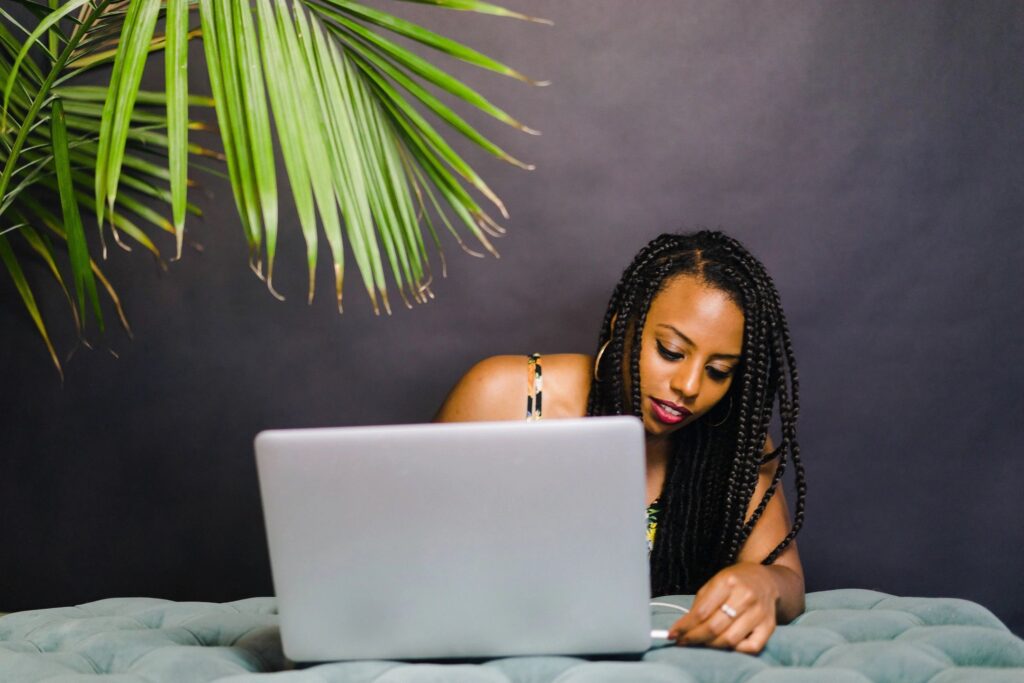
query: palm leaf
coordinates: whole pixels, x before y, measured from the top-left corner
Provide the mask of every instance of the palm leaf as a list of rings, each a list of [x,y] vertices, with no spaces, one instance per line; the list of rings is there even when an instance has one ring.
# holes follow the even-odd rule
[[[103,330],[103,319],[95,284],[89,262],[88,250],[78,204],[75,197],[69,155],[68,138],[62,103],[59,99],[54,102],[51,118],[51,129],[58,188],[66,232],[74,283],[81,315],[84,320],[87,297],[91,304],[99,327]]]
[[[341,13],[322,6],[314,6],[314,9],[334,32],[350,46],[363,45],[373,48],[374,53],[389,61],[394,68],[403,68],[425,80],[429,83],[470,104],[491,116],[511,126],[532,134],[538,134],[486,99],[481,94],[413,52],[365,27]]]
[[[23,44],[0,24],[0,76],[5,84],[5,114],[18,132],[13,144],[9,139],[0,152],[4,173],[0,183],[0,216],[21,218],[19,229],[31,251],[41,258],[69,301],[73,301],[67,289],[52,244],[24,222],[34,219],[47,225],[67,246],[79,306],[72,305],[74,324],[81,335],[79,312],[90,303],[102,331],[102,319],[95,281],[102,283],[125,329],[130,332],[118,295],[89,254],[78,210],[96,206],[85,189],[92,186],[98,148],[96,142],[99,117],[94,106],[79,111],[86,116],[65,115],[61,94],[69,98],[73,110],[77,102],[106,101],[106,88],[91,87],[80,93],[69,87],[64,94],[49,86],[59,79],[74,48],[77,33],[64,40],[50,41],[65,46],[45,75],[33,61],[25,58],[31,45],[38,44],[45,28],[55,32],[60,23],[52,20],[40,25]],[[22,270],[12,243],[6,242],[5,264],[58,369],[59,364],[32,290],[29,274]],[[148,127],[165,127],[165,121],[142,113],[130,117],[126,140],[140,140],[151,147],[167,139]],[[167,191],[159,189],[152,179],[129,168],[123,175],[127,185],[141,194],[166,201]],[[155,224],[170,225],[156,211],[123,193],[117,195],[117,204]],[[125,216],[118,216],[115,224],[156,252],[154,243]],[[45,211],[35,197],[45,198],[45,203],[62,206],[63,222]],[[125,164],[159,172],[161,167],[148,164],[128,153]],[[70,3],[47,16],[67,16],[69,9],[89,7]],[[162,93],[149,94],[148,99],[166,99]],[[84,24],[73,22],[76,29],[88,28],[89,17]],[[208,98],[195,98],[195,104],[209,104]],[[91,7],[100,9],[108,3],[102,2]],[[197,208],[186,204],[186,209],[196,213]],[[54,59],[51,49],[46,58]],[[5,62],[4,53],[12,57]]]
[[[8,241],[6,236],[0,235],[0,257],[13,281],[21,298],[44,342],[49,352],[52,361],[63,378],[63,372],[55,350],[30,287]]]
[[[230,10],[226,3],[209,0],[200,0],[200,12],[208,72],[215,101],[218,121],[224,146],[233,193],[249,246],[250,267],[259,274],[261,234],[259,209],[256,202],[255,179],[250,162],[251,152],[242,112],[245,105],[240,96],[234,46],[235,38],[231,29]]]
[[[61,289],[70,307],[76,331],[81,337],[81,321],[74,301],[55,260],[55,251],[51,241],[40,235],[34,228],[27,224],[27,220],[20,216],[24,224],[18,231],[30,247],[44,262]]]
[[[95,209],[101,234],[104,215],[104,201],[112,212],[122,165],[131,117],[145,65],[148,49],[160,10],[160,0],[134,0],[129,4],[125,21],[125,31],[114,65],[111,83],[100,126],[99,150],[95,188]],[[112,234],[118,239],[116,228]]]
[[[258,7],[260,30],[260,45],[268,93],[278,127],[280,146],[289,178],[301,229],[307,248],[307,262],[309,277],[307,300],[311,303],[315,292],[315,272],[317,257],[316,214],[309,173],[307,169],[303,142],[307,137],[299,124],[303,117],[290,76],[290,71],[278,19],[283,13],[276,15],[268,0],[258,0]],[[272,274],[268,264],[268,285]],[[267,260],[272,264],[273,254]]]
[[[490,70],[535,85],[547,85],[547,82],[534,81],[516,70],[461,43],[447,38],[414,23],[350,0],[324,0],[324,2],[335,6],[343,12],[381,27],[432,48],[450,56],[478,67]]]
[[[239,101],[238,105],[243,115],[251,156],[253,187],[266,243],[267,257],[266,281],[270,292],[282,299],[273,289],[272,276],[277,236],[278,208],[275,165],[270,123],[263,77],[258,68],[261,64],[258,40],[251,13],[247,5],[235,3],[232,14],[236,43],[235,62],[238,66]]]
[[[168,0],[166,22],[167,45],[165,59],[165,76],[167,91],[167,123],[169,144],[169,169],[171,180],[173,223],[176,236],[176,259],[181,259],[187,198],[188,116],[188,83],[187,79],[188,57],[188,0]]]
[[[91,0],[70,0],[62,9],[53,12],[43,20],[39,24],[28,37],[15,59],[10,71],[4,90],[4,95],[2,117],[0,121],[0,135],[6,131],[8,119],[8,108],[11,92],[14,86],[21,64],[28,54],[29,50],[38,44],[46,49],[40,41],[41,37],[68,14],[89,2]]]
[[[478,0],[404,0],[408,2],[431,5],[454,10],[467,11],[478,13],[518,19],[548,25],[554,24],[549,20],[531,16],[509,10],[500,6]]]
[[[375,311],[390,312],[389,290],[395,287],[407,306],[429,300],[432,273],[427,234],[440,255],[442,276],[447,268],[435,221],[440,221],[464,251],[477,255],[459,234],[466,230],[496,256],[488,237],[503,232],[469,193],[476,190],[507,214],[498,196],[435,128],[436,123],[500,159],[529,168],[474,128],[429,88],[448,94],[520,130],[534,132],[468,86],[381,33],[394,34],[479,67],[535,83],[507,65],[412,22],[351,0],[192,0],[54,0],[50,4],[21,0],[37,23],[19,29],[10,12],[0,8],[0,80],[5,84],[0,132],[0,215],[11,232],[24,229],[24,240],[14,245],[4,236],[3,261],[58,368],[57,358],[31,287],[31,274],[21,270],[13,245],[37,255],[71,304],[77,328],[87,306],[103,325],[97,282],[104,288],[126,330],[128,326],[116,292],[96,264],[82,222],[82,212],[95,214],[102,254],[105,222],[120,245],[120,235],[150,251],[162,266],[162,246],[150,233],[172,233],[176,259],[182,256],[186,215],[201,213],[187,197],[189,157],[208,156],[223,160],[250,253],[250,264],[272,293],[278,237],[278,192],[274,148],[280,147],[306,248],[309,302],[314,294],[320,223],[333,263],[335,296],[341,310],[346,257],[352,258]],[[189,24],[190,9],[198,9],[212,98],[188,93],[187,42],[201,33]],[[212,151],[190,140],[188,131],[205,125],[189,119],[189,106],[214,106],[224,153]],[[443,8],[536,21],[533,17],[475,0],[410,0]],[[140,85],[149,52],[165,50],[165,91],[142,91]],[[107,85],[78,85],[81,74],[112,62]],[[29,223],[43,224],[67,250],[67,261]],[[61,203],[60,219],[43,207]],[[69,267],[73,296],[61,272]],[[166,34],[155,35],[161,14]]]
[[[67,236],[57,217],[32,198],[26,198],[24,202],[26,213],[30,213],[36,218],[52,233],[61,240],[66,241]],[[89,260],[93,274],[101,284],[108,295],[123,328],[129,337],[132,337],[132,332],[118,295],[93,258]]]
[[[382,77],[381,72],[400,85],[435,114],[460,133],[496,157],[525,169],[533,170],[533,166],[524,163],[513,157],[482,135],[449,107],[421,86],[377,52],[359,41],[352,41],[349,46],[356,56],[356,60],[372,79],[386,88],[391,88]]]

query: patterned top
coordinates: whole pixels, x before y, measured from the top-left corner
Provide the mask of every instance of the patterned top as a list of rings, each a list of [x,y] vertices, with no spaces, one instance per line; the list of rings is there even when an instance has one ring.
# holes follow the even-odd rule
[[[542,392],[543,388],[541,354],[535,353],[528,358],[527,404],[525,417],[527,421],[537,421],[542,419]],[[646,512],[648,553],[652,551],[656,533],[658,516],[660,509],[660,497],[648,506]]]
[[[647,541],[649,554],[652,552],[657,528],[658,517],[661,505],[659,497],[649,505],[646,512],[647,526]]]

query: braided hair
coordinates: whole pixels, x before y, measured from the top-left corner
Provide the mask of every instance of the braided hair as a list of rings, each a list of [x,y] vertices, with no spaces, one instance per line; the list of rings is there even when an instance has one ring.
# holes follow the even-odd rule
[[[588,397],[587,415],[632,414],[642,418],[639,368],[642,334],[652,300],[674,276],[689,275],[727,295],[741,308],[744,318],[742,353],[733,382],[720,403],[730,406],[725,418],[705,416],[672,435],[671,453],[662,492],[660,518],[650,561],[652,594],[694,593],[718,570],[735,562],[750,533],[779,486],[789,461],[795,470],[797,501],[792,529],[761,562],[770,565],[798,534],[804,519],[806,484],[796,433],[799,404],[798,375],[790,336],[777,289],[762,264],[736,240],[718,231],[703,231],[693,234],[662,234],[639,252],[614,289],[601,327],[599,367]],[[747,512],[756,487],[760,466],[779,458],[773,480],[749,518]],[[781,441],[771,452],[763,452],[775,404],[781,421]]]

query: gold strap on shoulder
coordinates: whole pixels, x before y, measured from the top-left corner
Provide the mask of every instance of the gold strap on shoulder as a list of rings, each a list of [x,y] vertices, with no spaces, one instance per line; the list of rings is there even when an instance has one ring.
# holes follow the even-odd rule
[[[535,353],[528,358],[528,377],[526,417],[527,421],[536,421],[542,419],[542,375],[541,354]]]

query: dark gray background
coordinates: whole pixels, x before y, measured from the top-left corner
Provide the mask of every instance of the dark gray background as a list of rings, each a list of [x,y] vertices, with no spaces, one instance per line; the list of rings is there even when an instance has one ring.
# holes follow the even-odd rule
[[[1022,121],[1024,8],[1018,2],[729,2],[522,1],[515,7],[554,19],[555,28],[392,4],[398,10],[554,84],[541,90],[457,65],[453,68],[544,135],[534,139],[469,114],[495,140],[539,168],[528,174],[467,149],[467,154],[513,211],[499,260],[473,260],[448,241],[449,279],[435,283],[436,302],[376,319],[352,277],[344,316],[333,313],[328,268],[319,269],[320,299],[306,307],[301,243],[290,208],[276,282],[289,300],[277,303],[245,267],[246,249],[226,183],[206,177],[198,194],[208,214],[189,231],[204,247],[161,274],[145,254],[113,251],[107,264],[138,336],[132,343],[115,330],[93,351],[76,351],[62,388],[7,277],[0,277],[3,350],[0,360],[0,516],[4,529],[0,571],[0,610],[32,608],[127,595],[222,601],[272,592],[250,440],[263,428],[427,421],[461,373],[476,360],[495,353],[592,352],[610,288],[633,253],[658,232],[707,226],[724,228],[746,242],[775,276],[793,329],[803,385],[800,435],[810,483],[807,524],[799,539],[810,590],[862,586],[898,594],[956,596],[977,600],[1024,634],[1024,535],[1021,341],[1024,230]],[[66,329],[66,307],[50,286],[43,303],[56,330]],[[32,280],[45,284],[43,269],[32,267]],[[192,86],[206,87],[197,69]]]

